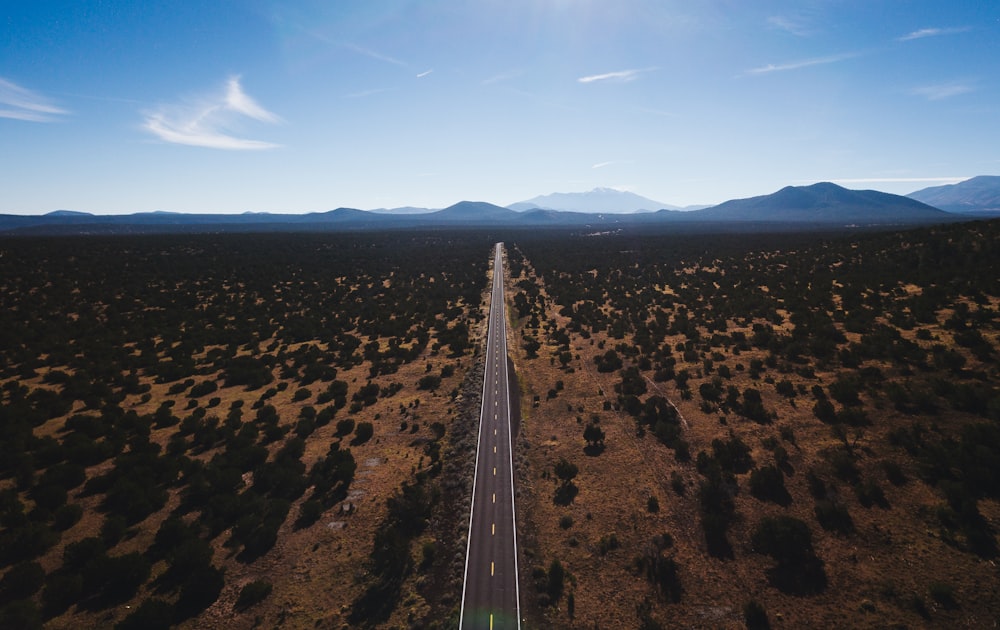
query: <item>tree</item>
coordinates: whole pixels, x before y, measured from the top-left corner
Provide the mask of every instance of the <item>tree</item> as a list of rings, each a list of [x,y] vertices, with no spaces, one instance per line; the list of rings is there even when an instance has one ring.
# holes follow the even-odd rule
[[[366,443],[373,435],[373,426],[371,422],[364,421],[359,423],[358,423],[355,429],[355,439],[351,442],[356,445]]]
[[[554,502],[560,505],[567,505],[572,502],[579,491],[577,487],[572,481],[578,473],[578,467],[564,458],[561,458],[559,462],[554,466],[554,472],[560,483],[556,489],[554,498]]]
[[[752,535],[751,542],[754,551],[771,556],[778,564],[768,571],[769,582],[786,593],[802,595],[818,593],[826,588],[827,580],[822,561],[816,556],[812,545],[811,532],[807,524],[796,518],[782,515],[777,517],[765,517],[759,522]]]
[[[578,473],[578,466],[562,458],[554,467],[554,472],[564,485],[571,483]]]
[[[600,448],[604,447],[605,432],[595,423],[590,423],[584,430],[583,436],[589,447]]]

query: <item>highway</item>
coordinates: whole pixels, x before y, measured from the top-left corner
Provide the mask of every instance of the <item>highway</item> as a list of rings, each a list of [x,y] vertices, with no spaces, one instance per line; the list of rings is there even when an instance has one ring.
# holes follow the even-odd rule
[[[505,311],[504,305],[502,243],[497,243],[494,254],[494,273],[489,316],[485,370],[464,582],[459,627],[468,630],[519,629],[520,623],[512,449],[508,380]]]

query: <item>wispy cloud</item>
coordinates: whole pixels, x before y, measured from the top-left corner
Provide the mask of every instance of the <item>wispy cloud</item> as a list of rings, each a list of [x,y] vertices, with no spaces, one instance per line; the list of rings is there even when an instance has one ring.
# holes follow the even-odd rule
[[[833,64],[859,56],[859,53],[845,53],[840,54],[801,60],[779,64],[770,64],[745,71],[744,75],[760,75],[778,72],[790,71],[820,65]]]
[[[955,34],[971,31],[971,27],[949,27],[947,28],[925,28],[913,31],[903,36],[897,38],[897,41],[910,41],[930,37]]]
[[[773,28],[787,32],[800,37],[804,37],[812,34],[812,30],[807,25],[804,20],[794,17],[777,15],[767,18],[767,24]]]
[[[433,73],[434,71],[433,69],[429,69],[416,75],[417,78],[423,78]]]
[[[343,46],[348,49],[359,54],[381,61],[402,67],[406,67],[408,64],[403,61],[377,51],[351,43],[344,43]]]
[[[257,150],[277,148],[277,144],[233,136],[230,130],[245,119],[249,119],[272,124],[281,122],[281,118],[261,106],[242,90],[239,75],[229,78],[223,93],[199,101],[193,104],[163,106],[154,111],[147,113],[143,127],[148,131],[166,142],[185,145],[228,150]]]
[[[518,77],[523,74],[523,70],[517,69],[508,71],[495,75],[483,80],[480,84],[484,85],[490,85],[510,80]]]
[[[0,118],[5,118],[33,122],[49,122],[57,120],[61,116],[70,112],[53,104],[51,100],[35,92],[0,77]]]
[[[909,90],[909,94],[925,98],[933,101],[942,100],[974,91],[976,88],[971,83],[960,81],[956,81],[947,83],[921,86],[916,87]]]
[[[615,164],[615,161],[607,161],[603,162],[597,163],[591,166],[592,169],[599,169],[610,165]]]
[[[346,98],[363,98],[386,92],[391,91],[392,88],[375,88],[371,89],[363,90],[346,94]]]
[[[584,84],[598,82],[629,82],[635,80],[640,74],[655,70],[655,68],[644,68],[642,69],[629,69],[625,70],[585,76],[578,78],[577,81]]]

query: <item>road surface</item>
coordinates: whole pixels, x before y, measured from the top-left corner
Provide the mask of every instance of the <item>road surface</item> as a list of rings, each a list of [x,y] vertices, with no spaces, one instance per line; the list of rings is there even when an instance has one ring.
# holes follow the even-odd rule
[[[481,414],[460,621],[461,630],[520,629],[515,515],[513,491],[513,469],[503,285],[502,242],[495,246],[493,285],[491,297]]]

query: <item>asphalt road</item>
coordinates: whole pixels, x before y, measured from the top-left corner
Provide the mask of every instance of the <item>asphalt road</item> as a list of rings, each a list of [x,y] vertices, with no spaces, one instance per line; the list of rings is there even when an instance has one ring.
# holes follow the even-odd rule
[[[486,361],[474,484],[460,622],[460,628],[470,630],[520,628],[515,515],[513,488],[512,437],[511,432],[503,287],[502,243],[497,243],[494,255],[494,277],[490,309]]]

